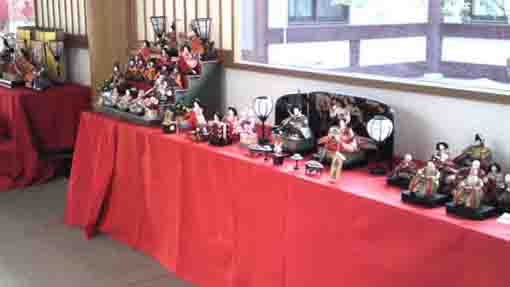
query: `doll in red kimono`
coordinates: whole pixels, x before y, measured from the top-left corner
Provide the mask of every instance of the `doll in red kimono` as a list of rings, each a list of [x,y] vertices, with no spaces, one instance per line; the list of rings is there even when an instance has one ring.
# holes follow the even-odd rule
[[[205,117],[203,112],[204,112],[199,100],[195,99],[193,102],[193,108],[190,116],[190,120],[193,131],[194,130],[208,126],[207,125],[207,121]]]
[[[139,54],[140,54],[144,57],[142,58],[146,61],[149,61],[152,52],[151,45],[149,41],[145,40],[143,44],[143,47],[140,49]]]
[[[178,66],[181,73],[185,75],[199,75],[201,72],[201,68],[198,59],[196,59],[193,55],[191,51],[191,47],[187,46],[189,45],[183,45],[185,46],[181,47],[180,54],[178,62]]]

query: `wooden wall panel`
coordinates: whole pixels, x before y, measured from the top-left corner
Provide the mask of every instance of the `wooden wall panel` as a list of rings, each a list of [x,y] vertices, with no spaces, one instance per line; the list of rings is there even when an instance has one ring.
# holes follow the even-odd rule
[[[176,21],[177,31],[179,32],[183,32],[185,31],[184,14],[184,1],[186,0],[175,0],[176,4]]]
[[[154,4],[154,0],[146,0],[146,2],[145,17],[144,22],[147,28],[147,40],[152,41],[154,40],[154,34],[151,23],[150,22],[150,17],[154,15],[154,10],[155,6]]]

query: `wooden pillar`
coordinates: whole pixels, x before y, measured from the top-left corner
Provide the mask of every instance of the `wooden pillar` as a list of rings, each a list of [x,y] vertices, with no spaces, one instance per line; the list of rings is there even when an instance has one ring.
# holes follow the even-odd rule
[[[131,0],[111,0],[107,1],[101,0],[87,0],[88,16],[87,23],[89,46],[91,78],[93,86],[109,77],[112,71],[113,63],[117,61],[124,63],[126,62],[129,54],[129,28],[131,24],[129,22],[131,18],[129,8],[132,5]]]
[[[350,67],[359,67],[360,65],[360,59],[361,41],[359,40],[351,40],[349,41],[350,47]]]
[[[429,21],[428,25],[427,38],[427,64],[430,72],[440,72],[440,67],[442,55],[442,42],[441,27],[442,19],[441,4],[441,0],[429,0],[428,15]]]

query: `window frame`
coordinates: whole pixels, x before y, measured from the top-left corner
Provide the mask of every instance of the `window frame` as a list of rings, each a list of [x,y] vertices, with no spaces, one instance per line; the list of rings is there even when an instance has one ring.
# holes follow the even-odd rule
[[[316,25],[323,24],[346,24],[350,23],[350,6],[346,5],[342,5],[346,11],[345,15],[343,15],[343,19],[332,17],[320,17],[318,12],[319,10],[319,0],[311,0],[313,9],[311,14],[313,16],[297,17],[292,17],[288,14],[288,20],[289,26],[294,26],[316,24]],[[287,0],[289,7],[292,0]]]

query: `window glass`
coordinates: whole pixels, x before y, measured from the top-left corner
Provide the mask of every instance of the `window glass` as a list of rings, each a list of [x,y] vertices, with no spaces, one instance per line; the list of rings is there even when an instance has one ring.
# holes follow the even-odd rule
[[[419,83],[436,81],[440,85],[446,83],[479,89],[481,84],[490,89],[506,87],[510,90],[510,24],[506,16],[510,14],[510,0],[291,0],[283,2],[268,0],[240,0],[241,5],[238,46],[239,61],[282,66],[344,75],[350,74],[354,77],[367,77],[386,78],[390,82],[397,78]],[[307,17],[313,17],[313,23],[303,25],[289,21],[294,17]],[[484,15],[492,17],[490,21],[477,19],[474,15]],[[339,19],[343,17],[349,21],[324,21],[328,19]],[[268,11],[267,17],[259,16],[264,11]],[[258,4],[256,9],[252,9],[254,1]],[[268,24],[260,21],[267,18]],[[259,3],[267,3],[265,7]]]
[[[314,0],[289,0],[289,20],[298,22],[300,21],[313,20],[314,10]]]

